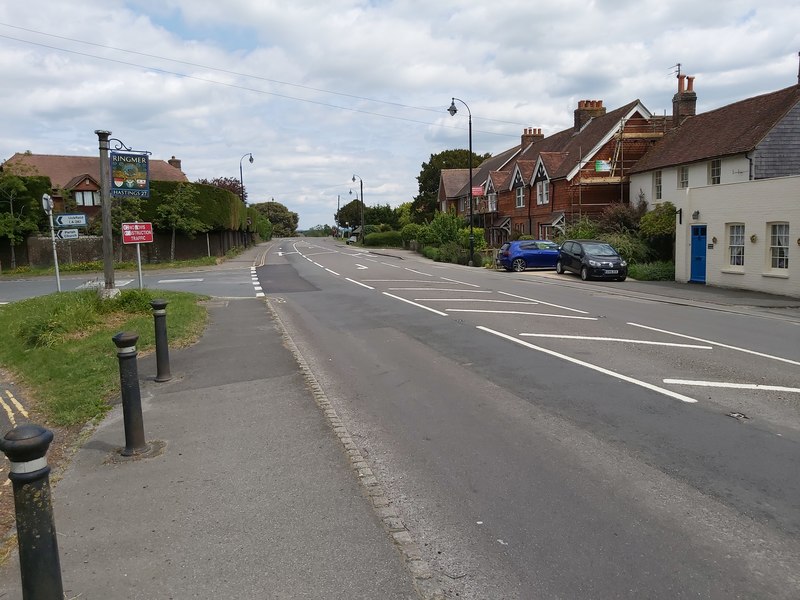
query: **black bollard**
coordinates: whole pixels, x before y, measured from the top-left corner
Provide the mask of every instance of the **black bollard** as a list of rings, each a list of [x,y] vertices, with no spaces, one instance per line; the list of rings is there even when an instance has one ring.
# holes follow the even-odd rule
[[[170,372],[169,355],[166,318],[166,311],[167,301],[162,299],[155,299],[150,302],[153,310],[155,334],[157,373],[155,380],[157,382],[164,382],[169,381],[172,377]]]
[[[119,363],[125,437],[125,448],[120,453],[124,456],[130,456],[148,451],[144,432],[138,375],[136,343],[139,337],[135,332],[119,332],[112,339],[117,348],[117,352]]]
[[[60,599],[64,597],[49,481],[50,469],[44,457],[53,438],[53,432],[36,424],[26,424],[10,430],[0,442],[0,448],[7,456],[11,464],[9,477],[13,485],[22,587],[23,600],[47,600]]]

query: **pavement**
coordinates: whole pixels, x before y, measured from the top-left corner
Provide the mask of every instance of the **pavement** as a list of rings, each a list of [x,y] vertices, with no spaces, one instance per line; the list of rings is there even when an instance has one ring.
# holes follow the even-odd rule
[[[170,351],[171,381],[156,383],[155,355],[137,359],[146,440],[151,450],[140,456],[125,459],[119,452],[125,441],[121,407],[116,406],[100,424],[87,430],[85,440],[53,487],[53,503],[65,597],[85,599],[240,598],[424,600],[442,598],[437,582],[361,454],[266,300],[254,299],[214,299],[209,302],[210,325],[199,342],[188,349]],[[800,314],[800,299],[670,282],[628,282],[605,286],[603,290],[731,311],[754,310],[795,320]],[[18,559],[15,551],[0,570],[0,600],[22,599]],[[252,248],[236,259],[251,264],[260,249]],[[378,251],[399,258],[420,257],[401,250]]]

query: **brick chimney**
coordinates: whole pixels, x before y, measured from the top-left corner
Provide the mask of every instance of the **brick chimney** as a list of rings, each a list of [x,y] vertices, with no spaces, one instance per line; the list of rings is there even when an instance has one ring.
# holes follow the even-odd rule
[[[527,148],[530,144],[545,138],[540,128],[525,128],[521,137],[521,145],[522,149]]]
[[[678,75],[678,91],[673,97],[673,127],[679,126],[685,119],[696,115],[696,106],[697,96],[693,89],[694,76]]]
[[[574,112],[574,127],[576,132],[580,131],[591,119],[606,115],[606,109],[603,105],[603,100],[582,100],[578,102],[578,107]]]
[[[180,159],[176,159],[174,155],[167,161],[169,165],[175,168],[180,171],[181,170],[181,161]]]

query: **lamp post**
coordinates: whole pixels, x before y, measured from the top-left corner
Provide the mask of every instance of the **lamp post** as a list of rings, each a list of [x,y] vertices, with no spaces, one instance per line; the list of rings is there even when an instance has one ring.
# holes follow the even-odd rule
[[[364,209],[363,186],[363,180],[358,176],[354,174],[352,177],[352,182],[355,182],[357,178],[360,183],[360,195],[361,199],[360,216],[361,223],[360,240],[363,245],[364,241],[365,230],[364,215]]]
[[[252,164],[254,160],[252,153],[245,153],[240,159],[240,194],[242,202],[246,204],[245,199],[243,181],[243,177],[242,162],[245,157],[249,156],[249,162]]]
[[[469,253],[468,265],[473,266],[474,243],[473,222],[473,192],[472,149],[472,125],[471,112],[468,105],[462,100],[453,97],[450,107],[448,109],[449,114],[453,116],[457,113],[457,109],[455,105],[455,100],[459,100],[468,110],[469,138],[469,155],[468,159],[469,171],[469,212],[470,216]]]

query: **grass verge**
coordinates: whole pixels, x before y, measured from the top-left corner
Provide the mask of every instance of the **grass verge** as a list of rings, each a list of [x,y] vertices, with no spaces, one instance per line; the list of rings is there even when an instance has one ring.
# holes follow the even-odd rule
[[[0,306],[0,329],[3,333],[3,342],[0,346],[0,364],[13,373],[31,395],[37,411],[54,424],[64,426],[86,423],[104,414],[110,406],[109,400],[119,393],[119,367],[112,336],[121,331],[133,331],[139,334],[137,349],[141,355],[155,349],[154,323],[150,301],[155,298],[167,299],[167,325],[170,347],[185,346],[197,340],[204,329],[208,313],[200,301],[206,297],[187,293],[144,290],[125,290],[113,299],[101,299],[95,290],[57,293]]]

